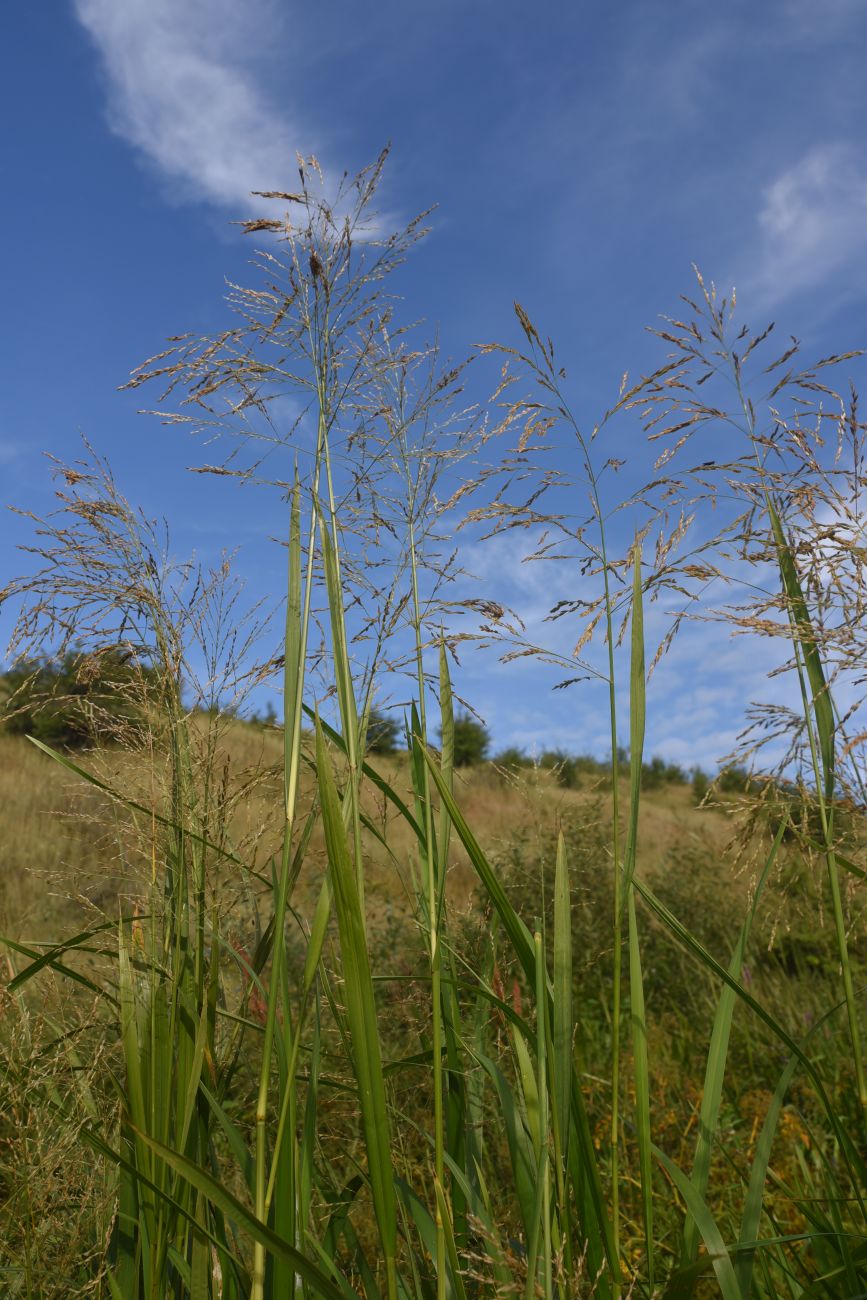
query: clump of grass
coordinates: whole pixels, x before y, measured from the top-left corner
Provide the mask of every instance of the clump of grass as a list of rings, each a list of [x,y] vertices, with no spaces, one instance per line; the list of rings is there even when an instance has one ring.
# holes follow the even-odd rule
[[[107,641],[153,673],[144,788],[122,788],[40,741],[41,751],[112,803],[120,846],[135,836],[140,851],[117,912],[62,942],[10,943],[18,967],[7,987],[24,1027],[40,980],[68,980],[95,1000],[100,1033],[90,1069],[42,1069],[41,1054],[76,1035],[73,1020],[27,1044],[12,1034],[13,1084],[77,1157],[85,1147],[107,1197],[84,1187],[94,1225],[111,1220],[105,1238],[80,1253],[81,1287],[126,1297],[281,1297],[299,1290],[328,1297],[399,1297],[692,1295],[708,1276],[726,1300],[781,1293],[831,1294],[863,1283],[864,1177],[860,1014],[842,880],[864,875],[840,847],[839,795],[857,790],[859,745],[833,709],[833,683],[857,666],[856,595],[821,593],[828,563],[841,584],[852,557],[800,549],[817,507],[801,484],[809,470],[827,501],[834,481],[805,430],[804,400],[826,391],[819,367],[794,376],[797,416],[785,424],[773,382],[768,433],[744,387],[744,366],[765,336],[729,342],[730,305],[704,289],[690,319],[663,332],[677,354],[650,377],[624,389],[598,429],[586,435],[571,410],[553,347],[519,307],[522,347],[500,348],[502,420],[493,432],[461,405],[463,374],[411,337],[386,286],[422,231],[419,222],[383,241],[371,219],[384,158],[327,202],[315,162],[302,163],[297,191],[267,196],[291,214],[247,223],[248,232],[277,237],[259,257],[266,288],[231,289],[239,324],[212,338],[185,338],[135,372],[133,386],[159,380],[180,403],[166,419],[232,439],[224,462],[200,468],[276,491],[286,501],[285,610],[278,644],[256,617],[244,628],[228,568],[205,576],[165,562],[154,527],[125,502],[104,465],[65,468],[60,515],[40,523],[42,567],[12,588],[26,600],[16,642],[30,654]],[[723,614],[739,628],[781,637],[804,707],[783,726],[814,810],[799,839],[784,845],[792,808],[751,840],[757,875],[740,911],[696,891],[691,862],[671,881],[650,881],[640,862],[641,809],[649,783],[674,779],[665,764],[646,762],[646,601],[726,577],[722,561],[775,563],[780,588]],[[611,762],[597,771],[596,811],[537,845],[521,881],[482,846],[461,805],[464,717],[452,687],[447,614],[453,614],[441,525],[464,498],[467,524],[550,529],[542,551],[576,553],[599,595],[559,603],[551,617],[579,621],[572,656],[527,644],[521,624],[492,600],[465,602],[509,658],[530,653],[602,685],[608,698]],[[805,840],[825,865],[839,993],[801,1033],[772,998],[773,973],[752,974],[766,898],[786,859]],[[702,424],[728,419],[745,437],[743,457],[649,486],[632,504],[637,527],[618,554],[599,431],[637,408],[674,455]],[[249,687],[276,677],[283,693],[277,774],[233,784],[223,742]],[[723,1147],[732,1065],[768,1051],[774,1067],[761,1123],[738,1158]],[[546,467],[533,479],[533,455],[565,426],[591,496],[591,516],[576,523],[543,502],[560,484]],[[380,680],[408,685],[406,762],[393,771],[373,762],[374,688]],[[715,471],[745,502],[716,539],[689,552],[688,496],[708,492]],[[679,1063],[694,1109],[681,1126],[657,1105],[671,1051],[659,1047],[665,1025],[692,1023],[691,1058]],[[781,1167],[772,1163],[797,1078],[813,1154]],[[461,920],[450,873],[458,847],[476,878],[482,925]],[[705,398],[706,368],[729,371],[737,398],[734,417]],[[269,794],[268,835],[237,836],[236,812]],[[501,460],[455,486],[464,458],[495,446]],[[857,454],[862,434],[852,405],[834,426]],[[390,866],[378,897],[369,869],[374,845]],[[400,942],[388,942],[398,896],[408,911]],[[802,1230],[781,1233],[782,1204],[801,1216]],[[25,1285],[34,1291],[37,1267],[21,1243]],[[698,986],[707,989],[703,1034],[695,1028]],[[289,385],[301,414],[281,425]],[[621,671],[630,690],[626,717],[619,708]],[[208,669],[200,689],[193,670],[203,652]]]

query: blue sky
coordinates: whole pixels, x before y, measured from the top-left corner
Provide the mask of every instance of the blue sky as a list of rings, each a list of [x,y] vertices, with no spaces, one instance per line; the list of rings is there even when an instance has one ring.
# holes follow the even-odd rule
[[[236,503],[230,535],[221,484],[183,474],[201,456],[181,434],[135,414],[141,397],[115,391],[130,370],[175,332],[216,328],[226,319],[221,297],[224,276],[241,278],[250,251],[230,222],[250,213],[249,190],[292,185],[295,152],[315,153],[328,171],[356,170],[393,141],[383,203],[398,220],[436,202],[432,231],[401,282],[416,312],[438,324],[446,352],[458,358],[478,341],[514,337],[510,304],[518,298],[557,342],[579,417],[590,425],[611,400],[624,368],[636,373],[662,359],[643,328],[691,288],[691,262],[722,285],[734,284],[752,319],[772,316],[812,354],[864,343],[867,296],[867,9],[860,0],[768,0],[764,3],[518,3],[513,0],[321,6],[270,0],[46,0],[8,13],[2,52],[3,283],[0,451],[4,503],[44,510],[51,491],[42,451],[73,457],[81,431],[109,458],[122,488],[148,512],[168,515],[178,550],[194,549],[207,562],[237,544],[255,594],[271,582],[266,535],[283,529],[250,500]],[[706,629],[677,646],[655,679],[648,746],[682,762],[713,763],[732,743],[745,699],[785,690],[763,679],[773,659],[722,637],[709,653]],[[605,752],[605,717],[594,694],[550,694],[551,677],[532,665],[500,669],[465,656],[459,685],[487,719],[496,742]],[[472,557],[487,580],[539,625],[553,587],[502,547]],[[0,522],[5,571],[18,571],[22,523],[6,512]]]

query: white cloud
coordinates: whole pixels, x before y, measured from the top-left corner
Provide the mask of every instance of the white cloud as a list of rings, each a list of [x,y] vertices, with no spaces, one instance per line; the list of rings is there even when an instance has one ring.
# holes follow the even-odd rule
[[[764,191],[758,217],[761,234],[760,263],[751,290],[751,300],[760,299],[765,307],[801,292],[825,286],[839,292],[844,276],[850,290],[856,277],[863,284],[864,255],[867,250],[867,164],[845,143],[833,142],[811,147],[799,161],[779,175]]]
[[[175,195],[248,209],[250,190],[285,187],[295,171],[295,151],[309,152],[296,124],[263,95],[255,69],[263,32],[270,26],[267,1],[249,0],[243,5],[224,0],[73,0],[76,15],[95,43],[103,61],[108,83],[109,117],[112,129],[136,148],[168,180]]]

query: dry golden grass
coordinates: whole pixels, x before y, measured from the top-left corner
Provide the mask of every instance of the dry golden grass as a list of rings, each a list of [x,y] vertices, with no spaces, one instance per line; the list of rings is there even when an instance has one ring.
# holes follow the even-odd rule
[[[19,738],[0,736],[0,841],[5,846],[0,917],[4,933],[15,939],[64,934],[97,911],[115,919],[119,897],[136,897],[144,886],[149,865],[137,849],[134,823],[108,799]],[[528,767],[512,775],[485,763],[456,772],[456,796],[483,849],[495,859],[507,857],[517,839],[529,845],[546,842],[561,823],[611,819],[611,795],[589,781],[578,790],[562,790],[548,769]],[[279,848],[282,739],[280,731],[232,721],[222,731],[215,768],[223,774],[223,797],[231,801],[230,842],[239,857],[264,875]],[[644,795],[640,824],[640,865],[650,880],[661,878],[680,853],[698,849],[720,861],[720,880],[740,894],[747,888],[731,849],[732,823],[719,809],[695,808],[688,785],[668,785]],[[410,916],[410,897],[404,886],[418,850],[410,829],[369,783],[364,786],[364,812],[389,845],[389,851],[370,833],[366,835],[368,904],[374,929],[380,912]],[[80,757],[81,764],[115,789],[149,807],[159,792],[149,788],[151,766],[129,751],[109,747]],[[478,881],[456,836],[450,846],[450,904],[460,912],[471,905]],[[300,902],[310,902],[326,860],[320,825],[315,826],[301,882]],[[371,758],[372,764],[409,803],[412,783],[405,756]],[[300,806],[308,807],[313,797],[314,777],[305,769]],[[229,888],[225,904],[237,909],[240,931],[245,908]],[[231,885],[232,867],[227,868],[221,886]]]

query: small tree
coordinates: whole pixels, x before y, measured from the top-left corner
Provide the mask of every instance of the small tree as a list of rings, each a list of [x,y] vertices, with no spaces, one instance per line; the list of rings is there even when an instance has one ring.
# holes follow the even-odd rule
[[[490,743],[489,734],[485,726],[466,713],[454,718],[454,766],[471,766],[481,762],[485,759]]]
[[[707,794],[710,787],[710,777],[699,767],[697,766],[692,769],[691,781],[693,801],[698,805],[702,802]]]
[[[726,794],[738,794],[749,793],[751,785],[750,775],[746,768],[741,766],[731,766],[720,770],[715,783],[720,792]]]
[[[551,771],[558,785],[566,789],[576,789],[580,783],[578,768],[575,759],[562,749],[543,751],[540,760],[540,766]]]
[[[529,761],[523,750],[515,746],[509,746],[495,756],[493,761],[498,767],[512,771],[516,771],[524,767],[528,766]]]
[[[396,720],[374,708],[371,708],[368,721],[367,738],[367,752],[382,755],[390,755],[395,753],[398,747],[398,740],[400,733],[400,726]]]

